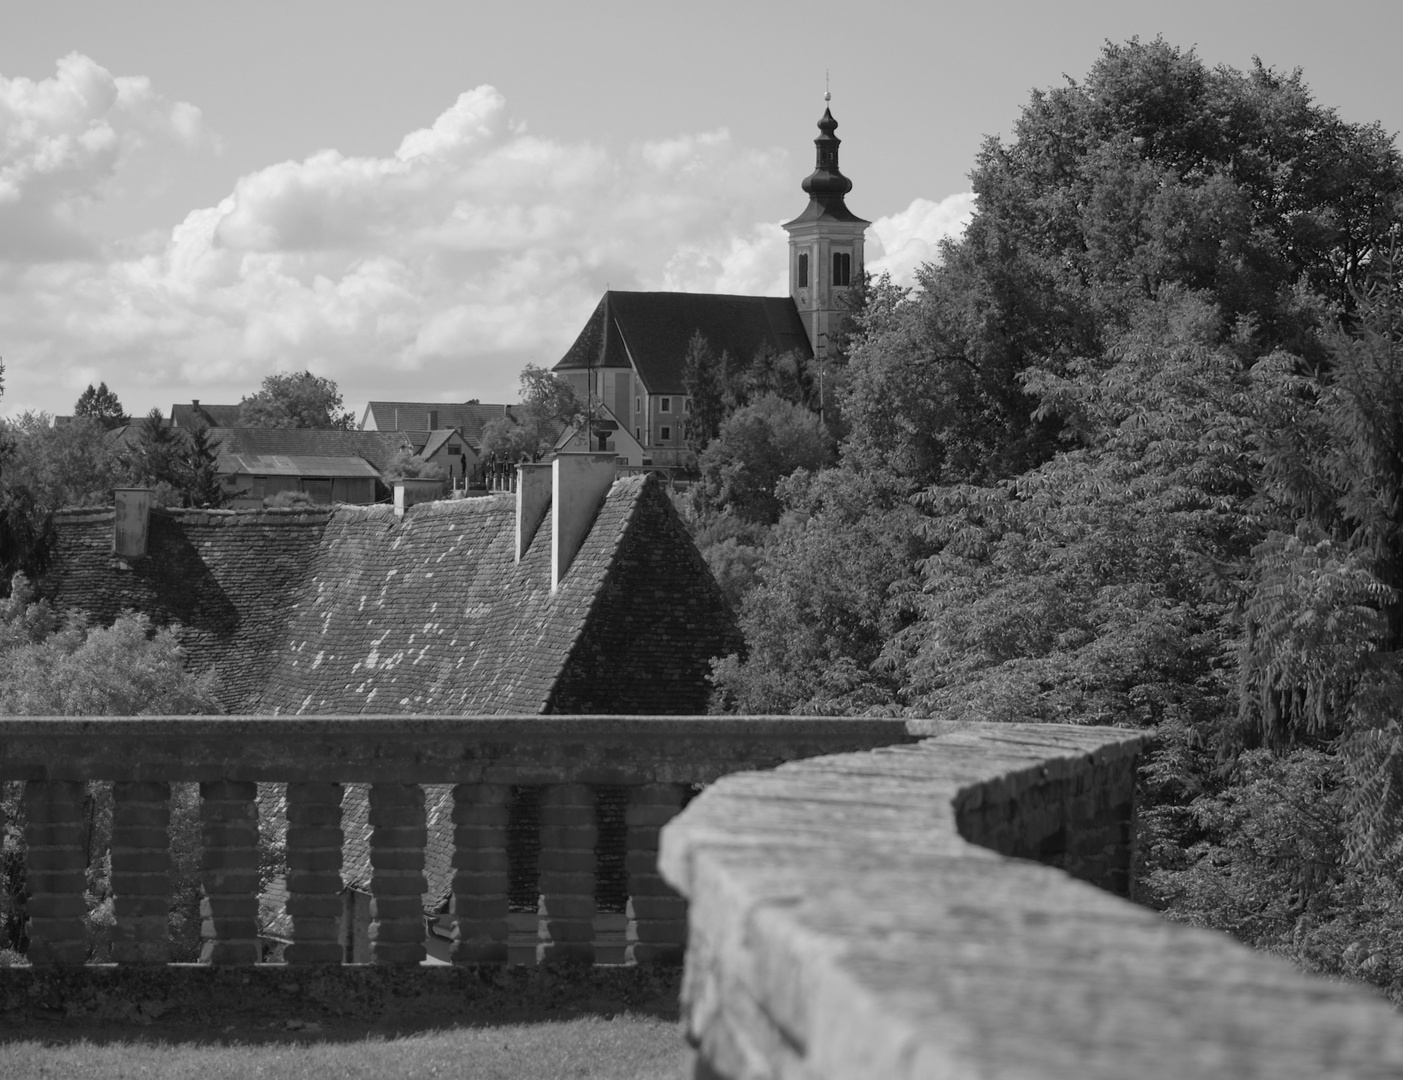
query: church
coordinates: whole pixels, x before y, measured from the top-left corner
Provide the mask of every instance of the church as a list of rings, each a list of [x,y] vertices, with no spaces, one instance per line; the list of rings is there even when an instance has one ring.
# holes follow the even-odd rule
[[[849,290],[862,279],[864,234],[869,222],[854,215],[844,203],[853,183],[840,172],[837,122],[827,106],[818,126],[815,170],[800,185],[810,198],[802,214],[783,225],[789,236],[789,297],[774,297],[664,292],[606,291],[590,318],[554,371],[570,383],[580,399],[603,404],[612,419],[594,433],[609,451],[616,440],[604,430],[616,423],[642,447],[649,465],[682,465],[688,456],[686,425],[689,404],[683,375],[684,361],[691,338],[699,332],[719,355],[723,350],[746,362],[764,347],[779,354],[797,351],[805,361],[825,358],[830,334],[847,312]]]

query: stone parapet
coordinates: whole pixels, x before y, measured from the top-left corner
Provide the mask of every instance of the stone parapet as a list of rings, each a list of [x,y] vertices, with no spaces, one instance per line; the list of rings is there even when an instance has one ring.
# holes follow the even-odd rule
[[[776,717],[382,717],[0,718],[0,781],[25,781],[29,958],[36,965],[82,965],[89,959],[85,873],[91,858],[85,784],[113,782],[112,878],[114,894],[113,959],[120,964],[163,965],[170,959],[170,785],[200,782],[202,961],[249,967],[262,961],[266,936],[286,941],[285,960],[296,967],[365,959],[387,966],[419,964],[446,908],[452,927],[446,959],[469,965],[593,960],[601,932],[617,937],[606,957],[645,963],[677,959],[684,941],[685,906],[652,871],[658,827],[679,808],[690,789],[740,768],[768,768],[790,759],[913,740],[901,721]],[[370,900],[370,924],[349,924],[345,871],[353,849],[364,851]],[[260,848],[260,829],[285,841],[286,870],[279,877]],[[287,897],[267,935],[260,926],[260,892]],[[606,795],[613,810],[611,840],[601,843],[596,807]],[[426,811],[426,785],[437,790],[433,822]],[[597,907],[600,891],[614,907],[604,916]],[[364,816],[348,825],[357,797]],[[513,941],[513,925],[529,944]],[[429,862],[444,872],[431,880]]]
[[[689,933],[682,996],[683,1019],[697,1052],[694,1076],[756,1079],[803,1076],[809,1080],[1022,1077],[1052,1080],[1403,1076],[1403,1023],[1387,1003],[1360,988],[1307,978],[1283,961],[1247,949],[1218,934],[1176,925],[1105,890],[1124,891],[1131,857],[1134,766],[1144,736],[1111,729],[1032,725],[966,725],[920,743],[793,762],[766,773],[743,772],[718,781],[661,830],[660,868],[689,904]]]

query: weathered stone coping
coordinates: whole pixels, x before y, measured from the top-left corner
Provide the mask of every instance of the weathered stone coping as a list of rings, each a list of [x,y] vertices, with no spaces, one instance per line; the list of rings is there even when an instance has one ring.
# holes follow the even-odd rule
[[[1001,1078],[1378,1077],[1403,1075],[1403,1022],[1384,1001],[1357,987],[1303,977],[1285,962],[1238,945],[1222,935],[1178,925],[1047,865],[997,854],[981,844],[1033,853],[1096,877],[1096,844],[1077,846],[1078,827],[1109,835],[1143,738],[1120,730],[1032,725],[972,725],[916,745],[818,758],[723,778],[662,830],[660,870],[689,901],[689,934],[682,1007],[690,1038],[699,1046],[698,1076],[848,1078]]]
[[[372,716],[0,718],[0,780],[218,780],[455,783],[597,783],[706,782],[741,768],[755,768],[844,748],[876,746],[913,741],[901,720],[786,717],[657,717],[589,716],[440,717]]]

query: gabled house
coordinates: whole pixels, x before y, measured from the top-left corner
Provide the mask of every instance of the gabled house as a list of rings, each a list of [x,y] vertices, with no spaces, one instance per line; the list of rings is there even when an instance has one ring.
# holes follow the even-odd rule
[[[414,449],[405,433],[348,431],[336,429],[235,427],[208,429],[208,435],[218,448],[218,468],[225,488],[237,496],[233,505],[243,508],[261,506],[264,499],[283,491],[305,493],[316,503],[347,503],[365,505],[376,503],[385,494],[381,477],[394,455],[402,449]]]
[[[844,201],[853,183],[839,171],[837,124],[827,107],[818,125],[815,171],[800,185],[810,199],[803,212],[784,226],[789,235],[789,297],[768,297],[680,293],[607,291],[569,349],[552,370],[570,383],[581,400],[602,401],[658,465],[684,464],[687,460],[685,425],[689,406],[683,368],[690,341],[699,332],[718,355],[724,351],[746,364],[764,347],[778,354],[797,351],[804,360],[826,356],[830,335],[847,313],[851,289],[862,280],[866,221],[851,213]]]
[[[483,430],[493,420],[512,419],[512,405],[470,403],[460,404],[429,402],[369,401],[358,428],[367,431],[397,431],[412,433],[412,437],[426,436],[433,431],[456,428],[474,449],[479,446]]]
[[[454,486],[460,488],[464,486],[464,477],[470,482],[479,474],[480,451],[464,436],[461,428],[449,427],[429,432],[424,442],[416,446],[415,452],[423,461],[442,467]]]
[[[582,422],[564,429],[553,447],[553,452],[594,452],[614,454],[618,463],[632,467],[640,467],[653,464],[652,458],[631,433],[608,407],[596,403],[593,421],[587,425]]]

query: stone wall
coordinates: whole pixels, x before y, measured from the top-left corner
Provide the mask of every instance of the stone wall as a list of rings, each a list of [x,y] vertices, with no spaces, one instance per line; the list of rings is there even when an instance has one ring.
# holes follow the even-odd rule
[[[1133,774],[1143,736],[1127,731],[1042,725],[969,725],[917,744],[792,762],[770,772],[729,775],[708,789],[663,830],[659,867],[689,902],[688,949],[682,995],[683,1020],[697,1052],[695,1076],[739,1080],[803,1076],[807,1080],[942,1078],[1191,1078],[1378,1077],[1403,1075],[1403,1024],[1387,1003],[1361,988],[1305,978],[1284,962],[1238,945],[1224,936],[1171,923],[1087,882],[1123,890],[1131,853]]]
[[[170,783],[196,780],[200,786],[203,962],[246,967],[259,962],[259,825],[269,808],[258,792],[279,784],[285,853],[286,961],[292,968],[336,964],[344,955],[341,890],[349,874],[370,893],[369,954],[374,964],[416,966],[424,959],[425,911],[451,898],[452,962],[461,965],[592,963],[600,885],[606,879],[624,930],[616,958],[645,965],[680,963],[686,932],[685,905],[656,872],[658,829],[685,804],[692,788],[743,768],[767,768],[796,758],[911,740],[902,721],[877,719],[576,716],[572,717],[316,717],[0,718],[0,781],[23,781],[27,848],[29,960],[38,966],[82,966],[88,957],[84,894],[87,857],[81,806],[89,780],[113,783],[112,885],[115,917],[113,956],[118,963],[164,966],[169,959],[170,852],[168,836]],[[528,882],[529,956],[511,956],[511,838],[529,826],[540,856]],[[622,833],[622,851],[610,852],[597,842],[603,829]],[[513,808],[528,803],[538,808],[526,822]]]

